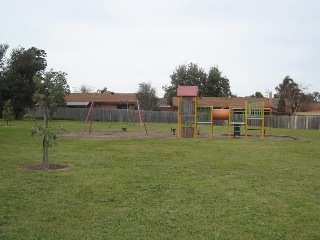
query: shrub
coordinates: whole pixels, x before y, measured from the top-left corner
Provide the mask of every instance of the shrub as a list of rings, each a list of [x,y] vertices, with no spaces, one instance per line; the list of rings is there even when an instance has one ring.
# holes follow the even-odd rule
[[[31,120],[32,119],[32,115],[30,114],[26,114],[24,115],[23,116],[23,120]]]

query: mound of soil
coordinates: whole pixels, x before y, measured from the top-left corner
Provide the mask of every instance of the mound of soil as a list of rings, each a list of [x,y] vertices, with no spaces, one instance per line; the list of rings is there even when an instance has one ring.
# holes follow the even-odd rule
[[[19,166],[22,168],[30,170],[56,170],[68,168],[70,166],[67,164],[44,164],[40,163],[42,164],[30,164]]]

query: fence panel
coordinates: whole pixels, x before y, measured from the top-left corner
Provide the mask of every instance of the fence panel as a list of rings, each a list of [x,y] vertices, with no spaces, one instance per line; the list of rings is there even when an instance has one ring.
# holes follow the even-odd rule
[[[307,129],[311,129],[320,130],[320,116],[289,116],[273,115],[271,116],[265,116],[265,125],[266,127],[270,125],[276,128]],[[130,122],[139,122],[139,111],[135,110],[119,109],[119,110],[99,108],[95,108],[93,121]],[[144,118],[144,122],[170,123],[169,124],[177,123],[178,119],[178,115],[177,112],[171,111],[142,111]],[[85,121],[89,112],[89,108],[58,108],[56,112],[52,116],[53,119],[57,119],[76,120]],[[42,118],[43,116],[40,108],[33,109],[25,109],[25,113],[31,114],[35,118]],[[214,120],[214,125],[223,126],[229,125],[227,120]],[[250,126],[260,126],[262,120],[250,120],[249,123]]]

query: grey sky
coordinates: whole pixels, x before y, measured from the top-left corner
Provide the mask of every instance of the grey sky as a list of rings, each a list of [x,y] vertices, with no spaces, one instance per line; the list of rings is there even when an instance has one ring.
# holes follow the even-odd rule
[[[268,89],[274,92],[274,88],[288,75],[308,88],[309,92],[320,91],[319,71],[320,55],[320,1],[316,0],[297,1],[293,0],[263,1],[246,0],[242,1],[190,0],[161,0],[73,1],[36,1],[0,0],[1,11],[0,20],[1,31],[0,42],[9,44],[11,49],[20,46],[27,48],[34,46],[47,52],[48,67],[68,73],[68,82],[72,90],[84,84],[92,87],[96,90],[105,86],[109,91],[131,93],[137,91],[139,82],[150,82],[156,88],[158,97],[163,97],[162,85],[170,84],[170,76],[176,67],[182,64],[191,62],[196,63],[208,72],[210,67],[218,65],[223,75],[230,80],[231,91],[239,96],[246,96],[259,91],[263,93]]]

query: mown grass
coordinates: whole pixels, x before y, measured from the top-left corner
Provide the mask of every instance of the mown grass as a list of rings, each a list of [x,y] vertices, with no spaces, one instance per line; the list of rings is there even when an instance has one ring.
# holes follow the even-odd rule
[[[72,166],[68,169],[56,171],[31,171],[19,168],[21,164],[41,163],[41,138],[31,137],[29,133],[32,123],[28,121],[15,121],[9,126],[0,125],[0,204],[0,239],[249,239],[320,239],[320,132],[282,129],[272,129],[272,134],[298,137],[303,140],[184,139],[168,138],[71,138],[59,137],[57,146],[50,149],[50,158],[52,163],[67,163]],[[72,132],[82,130],[83,122],[69,121],[52,121],[51,126],[63,124],[65,129]],[[170,131],[170,125],[156,124],[147,124],[148,131]],[[104,128],[105,123],[95,123],[95,128]],[[215,131],[227,132],[225,128],[215,127]]]

